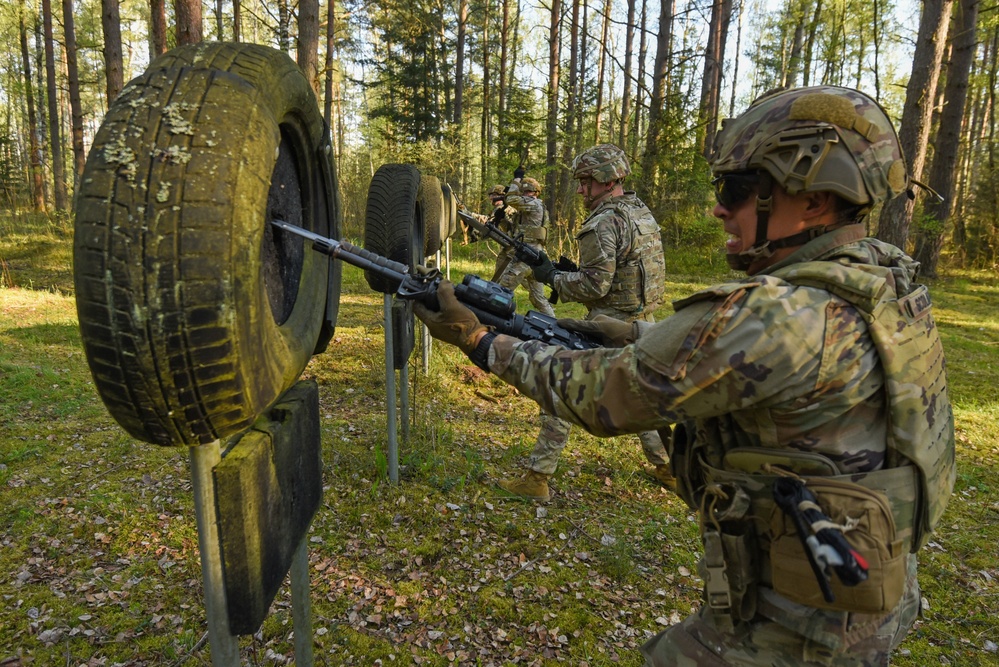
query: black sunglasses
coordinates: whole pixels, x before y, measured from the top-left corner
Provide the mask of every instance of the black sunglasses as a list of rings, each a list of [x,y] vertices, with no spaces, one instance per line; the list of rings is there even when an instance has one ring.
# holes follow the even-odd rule
[[[717,177],[712,180],[715,190],[716,201],[725,208],[732,209],[739,205],[755,193],[760,183],[759,175],[754,172],[744,172],[725,174]]]

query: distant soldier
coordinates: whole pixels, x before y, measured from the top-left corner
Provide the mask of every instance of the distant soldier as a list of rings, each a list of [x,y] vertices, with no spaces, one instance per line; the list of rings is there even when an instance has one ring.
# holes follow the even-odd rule
[[[624,191],[623,181],[631,172],[625,152],[612,144],[601,144],[584,151],[574,161],[573,174],[579,183],[577,191],[590,213],[576,236],[579,250],[579,266],[577,271],[558,271],[548,259],[533,271],[535,277],[557,291],[561,300],[581,302],[588,308],[587,319],[611,318],[625,322],[654,322],[653,311],[662,304],[665,291],[665,266],[659,226],[652,213],[633,191]],[[512,493],[533,498],[549,497],[548,480],[554,472],[570,431],[570,423],[549,417],[539,437],[528,463],[528,469],[522,477],[499,482],[501,487]],[[638,434],[645,457],[652,466],[645,471],[655,480],[671,488],[676,487],[661,436],[655,430]]]
[[[518,169],[515,173],[515,178],[507,188],[505,200],[506,207],[514,212],[509,218],[509,234],[515,238],[519,238],[534,249],[544,251],[544,245],[547,240],[549,217],[543,203],[537,196],[540,190],[539,182],[533,178],[523,176],[522,170]],[[535,279],[529,266],[515,257],[513,248],[505,248],[501,254],[505,254],[508,259],[498,276],[494,276],[493,281],[512,290],[521,284],[527,289],[530,301],[534,308],[547,315],[554,316],[554,310],[544,294],[543,285]]]

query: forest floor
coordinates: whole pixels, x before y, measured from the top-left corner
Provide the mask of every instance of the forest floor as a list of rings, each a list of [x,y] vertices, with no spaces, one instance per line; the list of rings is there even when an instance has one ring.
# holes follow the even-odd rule
[[[327,353],[315,356],[304,374],[319,383],[324,496],[307,538],[316,665],[641,665],[640,644],[699,607],[701,584],[696,568],[700,550],[696,517],[676,496],[645,478],[638,438],[597,439],[576,428],[553,481],[553,499],[543,505],[510,498],[496,488],[495,480],[521,472],[538,430],[535,404],[495,378],[478,373],[460,354],[436,344],[425,375],[417,351],[412,361],[408,438],[400,443],[400,483],[387,480],[385,376],[381,295],[369,292],[359,270],[345,266],[337,331]],[[94,389],[80,340],[72,287],[71,226],[0,219],[0,639],[0,666],[152,666],[211,665],[187,449],[160,448],[133,440],[109,416]],[[923,615],[892,660],[895,665],[999,665],[999,276],[953,270],[930,284],[943,341],[958,429],[956,490],[939,530],[920,555]],[[278,594],[259,632],[239,639],[244,665],[280,665],[294,662],[291,599],[287,584]],[[491,256],[483,245],[455,250],[454,274],[491,272]],[[724,276],[707,270],[703,275],[670,275],[668,296],[675,299]],[[560,316],[581,315],[572,304],[558,307]]]

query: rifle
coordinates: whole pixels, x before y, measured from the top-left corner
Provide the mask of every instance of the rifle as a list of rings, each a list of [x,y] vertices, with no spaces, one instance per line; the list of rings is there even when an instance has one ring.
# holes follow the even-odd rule
[[[458,209],[458,215],[464,221],[481,237],[492,239],[504,247],[512,249],[517,259],[525,263],[533,268],[541,264],[543,260],[544,252],[534,248],[519,238],[513,237],[503,231],[493,221],[479,222],[472,213],[462,207]],[[577,266],[569,259],[563,256],[555,264],[556,268],[563,271],[578,270]],[[559,297],[558,292],[553,289],[548,300],[553,305],[557,304]]]
[[[603,346],[593,339],[559,326],[556,319],[536,311],[529,311],[524,315],[517,314],[513,291],[469,273],[460,284],[455,286],[455,294],[459,302],[471,310],[483,325],[492,327],[496,332],[513,336],[521,340],[537,340],[574,350],[594,349]],[[377,274],[390,281],[399,283],[395,293],[401,299],[418,300],[432,310],[438,311],[437,288],[443,278],[439,270],[434,269],[426,274],[411,274],[407,266],[346,242],[327,238],[280,220],[271,220],[270,223],[280,230],[311,240],[313,249],[328,256]]]

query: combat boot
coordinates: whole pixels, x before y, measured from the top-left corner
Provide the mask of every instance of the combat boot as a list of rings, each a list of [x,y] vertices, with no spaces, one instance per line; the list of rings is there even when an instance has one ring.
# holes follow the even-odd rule
[[[645,469],[647,475],[665,487],[675,491],[677,487],[677,483],[669,463],[656,465]]]
[[[528,470],[523,476],[514,479],[500,480],[498,486],[510,493],[516,495],[529,499],[542,501],[546,501],[550,500],[550,494],[548,484],[549,474],[542,473],[532,470]]]

